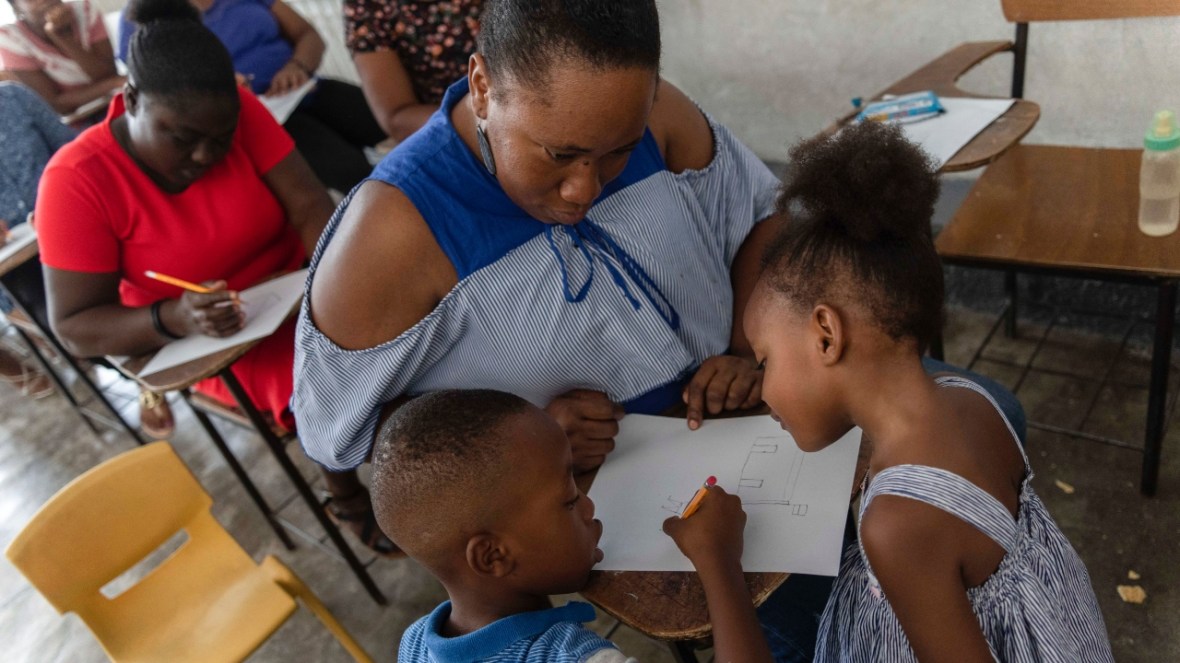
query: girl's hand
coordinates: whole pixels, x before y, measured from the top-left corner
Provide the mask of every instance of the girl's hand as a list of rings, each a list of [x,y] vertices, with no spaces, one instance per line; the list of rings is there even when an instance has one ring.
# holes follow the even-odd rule
[[[269,89],[265,92],[265,96],[272,96],[284,94],[293,90],[304,84],[309,78],[308,74],[302,67],[291,60],[286,63],[273,77]]]
[[[571,446],[575,475],[597,468],[604,462],[606,456],[614,447],[614,438],[618,432],[618,422],[624,415],[623,407],[611,401],[603,392],[581,389],[577,389],[558,396],[545,407],[546,412],[555,419],[565,432]]]
[[[180,328],[172,330],[185,336],[199,334],[215,337],[229,336],[243,329],[245,319],[237,292],[228,290],[226,281],[211,281],[200,284],[214,291],[209,293],[199,293],[187,291],[177,301],[175,318],[180,321]]]
[[[727,492],[719,486],[706,487],[707,492],[696,512],[686,519],[675,516],[665,519],[662,530],[673,539],[683,554],[690,559],[699,572],[703,568],[740,568],[744,544],[743,533],[747,517],[738,496]]]
[[[705,360],[682,393],[683,402],[687,405],[687,422],[690,429],[695,430],[699,428],[705,412],[715,415],[727,410],[746,409],[754,407],[761,402],[761,387],[763,373],[754,359],[732,355],[718,355]]]

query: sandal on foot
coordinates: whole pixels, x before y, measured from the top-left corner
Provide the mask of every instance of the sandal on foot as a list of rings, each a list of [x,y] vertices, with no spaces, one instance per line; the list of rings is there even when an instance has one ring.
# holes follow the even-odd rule
[[[328,516],[337,527],[348,530],[358,537],[361,543],[378,555],[388,559],[400,559],[407,555],[396,544],[385,535],[378,525],[371,504],[366,503],[366,508],[362,511],[345,512],[337,509],[335,505],[336,498],[329,495],[322,500],[321,505]]]
[[[22,394],[36,400],[45,398],[53,394],[56,390],[51,380],[43,372],[17,357],[11,357],[14,367],[19,366],[19,372],[0,372],[0,379],[11,384],[20,390]]]
[[[141,390],[138,399],[139,403],[140,427],[148,437],[154,440],[168,439],[173,435],[175,425],[173,415],[167,400],[159,393],[147,390]]]

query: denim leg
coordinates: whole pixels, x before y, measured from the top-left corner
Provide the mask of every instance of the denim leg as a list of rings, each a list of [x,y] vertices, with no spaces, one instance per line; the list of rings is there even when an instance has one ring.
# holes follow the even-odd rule
[[[791,574],[785,583],[769,596],[757,610],[757,616],[776,663],[799,663],[810,662],[814,659],[819,623],[835,581],[835,577],[798,574]],[[846,523],[841,550],[845,549],[856,541],[856,529],[850,509]]]
[[[956,367],[941,361],[926,357],[922,361],[926,372],[930,374],[939,373],[950,373],[962,376],[980,385],[995,400],[1015,431],[1022,445],[1026,444],[1027,424],[1026,415],[1019,401],[1013,393],[992,379],[974,372]]]

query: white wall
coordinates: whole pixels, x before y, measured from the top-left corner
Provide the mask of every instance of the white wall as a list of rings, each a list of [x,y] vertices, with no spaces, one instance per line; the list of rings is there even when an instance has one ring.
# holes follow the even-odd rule
[[[963,41],[1012,40],[1015,29],[1003,19],[998,0],[658,0],[663,28],[664,74],[767,159],[785,160],[789,143],[816,132],[848,108],[852,97],[870,95]],[[1041,121],[1026,140],[1037,143],[1126,147],[1139,147],[1153,112],[1163,107],[1180,111],[1180,18],[1092,22],[1040,23],[1031,25],[1025,97],[1042,105]],[[1002,54],[961,80],[963,88],[1000,96],[1008,90],[1012,56]]]

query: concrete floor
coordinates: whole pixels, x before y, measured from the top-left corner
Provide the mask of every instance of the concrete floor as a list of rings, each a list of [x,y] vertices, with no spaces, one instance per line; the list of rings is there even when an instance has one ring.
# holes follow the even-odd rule
[[[1158,496],[1146,499],[1137,492],[1141,455],[1138,451],[1075,438],[1034,426],[1029,432],[1028,447],[1036,474],[1034,485],[1087,564],[1107,625],[1117,661],[1180,661],[1180,565],[1176,564],[1180,538],[1180,429],[1172,428],[1166,437]],[[989,292],[970,295],[979,306],[951,306],[946,334],[947,360],[992,376],[1016,392],[1034,423],[1044,426],[1076,429],[1141,447],[1148,375],[1146,345],[1151,325],[1134,315],[1113,323],[1108,306],[1093,322],[1040,305],[1045,298],[1032,297],[1016,340],[995,332],[997,285]],[[391,661],[402,630],[444,598],[441,588],[415,562],[364,559],[392,604],[382,609],[369,600],[343,563],[316,544],[297,539],[300,547],[292,553],[281,547],[183,403],[176,402],[178,426],[173,445],[213,496],[215,515],[257,560],[274,553],[296,570],[377,660]],[[133,446],[128,436],[108,432],[100,438],[88,431],[59,395],[33,403],[0,383],[0,547],[6,546],[43,501],[79,473]],[[105,660],[100,647],[75,615],[60,617],[7,562],[0,562],[0,635],[6,661],[57,661],[75,663]],[[319,535],[307,511],[257,438],[229,425],[222,426],[233,449],[283,517]],[[347,655],[307,612],[301,610],[250,659],[257,661],[347,661]],[[648,662],[673,660],[662,646],[624,627],[613,636],[626,653]],[[953,270],[948,275],[952,302],[987,278]],[[1115,590],[1119,584],[1140,584],[1148,596],[1141,606],[1122,602]],[[133,414],[134,408],[127,384],[106,375],[115,400]],[[293,446],[292,451],[310,480],[317,472]],[[1174,411],[1180,371],[1174,370],[1168,412]],[[594,627],[605,631],[612,623],[602,618]],[[1056,483],[1060,481],[1075,489],[1067,494]],[[1060,293],[1047,298],[1055,302],[1065,297]],[[1141,306],[1131,299],[1132,315]]]

